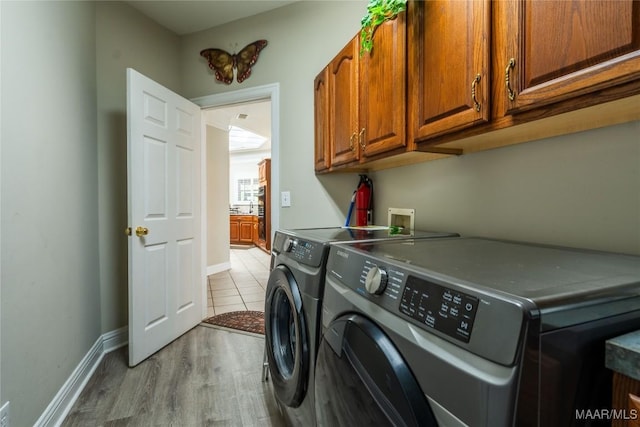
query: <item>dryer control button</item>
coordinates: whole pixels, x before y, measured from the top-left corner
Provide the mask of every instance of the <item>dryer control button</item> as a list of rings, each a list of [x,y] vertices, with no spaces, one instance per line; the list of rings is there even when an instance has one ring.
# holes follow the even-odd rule
[[[374,266],[370,268],[365,279],[365,287],[368,293],[373,295],[377,295],[382,294],[385,289],[387,285],[388,279],[387,273],[384,269]]]

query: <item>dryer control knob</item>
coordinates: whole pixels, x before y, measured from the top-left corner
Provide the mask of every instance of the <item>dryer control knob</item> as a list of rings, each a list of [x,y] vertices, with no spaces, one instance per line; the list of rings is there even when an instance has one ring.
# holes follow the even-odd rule
[[[385,289],[387,285],[388,280],[386,271],[380,267],[374,266],[369,271],[365,279],[365,287],[368,293],[375,295],[381,294]]]
[[[283,248],[284,252],[289,252],[294,248],[296,244],[295,240],[289,237],[287,237],[284,242],[284,244]]]

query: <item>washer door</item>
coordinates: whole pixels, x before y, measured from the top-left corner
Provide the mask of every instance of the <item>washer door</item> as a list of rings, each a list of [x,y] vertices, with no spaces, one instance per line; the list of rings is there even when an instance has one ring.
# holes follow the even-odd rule
[[[293,274],[286,266],[278,265],[270,274],[267,286],[267,293],[265,301],[265,336],[268,361],[275,393],[279,401],[289,407],[298,407],[302,402],[307,390],[309,377],[309,348],[307,326],[303,311],[301,295]]]
[[[428,426],[437,426],[436,422],[426,398],[411,371],[394,345],[384,332],[370,320],[360,314],[343,315],[333,321],[325,332],[320,347],[315,368],[316,419],[318,425],[330,426],[334,425],[355,426],[359,425]]]

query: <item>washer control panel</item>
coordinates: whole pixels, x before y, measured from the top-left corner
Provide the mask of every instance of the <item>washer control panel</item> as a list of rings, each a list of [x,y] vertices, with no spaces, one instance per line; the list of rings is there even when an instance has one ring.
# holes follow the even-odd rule
[[[391,266],[385,266],[366,258],[359,279],[360,285],[357,290],[362,294],[366,293],[377,299],[378,304],[399,312],[421,323],[424,327],[436,330],[465,343],[469,342],[475,317],[479,302],[478,298],[417,277]]]
[[[280,233],[276,233],[274,240],[274,251],[281,256],[285,256],[295,260],[303,264],[315,267],[319,267],[321,265],[327,249],[323,244]]]
[[[428,326],[464,342],[469,341],[479,301],[477,297],[471,296],[410,275],[403,290],[399,307],[400,312]]]
[[[407,251],[412,250],[416,247],[409,243],[398,242],[377,244],[362,248],[354,245],[340,244],[331,246],[326,267],[326,280],[323,301],[323,313],[352,311],[364,313],[379,322],[390,322],[390,316],[380,316],[382,310],[425,331],[487,359],[506,366],[513,364],[522,341],[522,333],[525,323],[533,320],[536,313],[528,302],[511,296],[493,292],[487,288],[468,281],[463,277],[457,277],[438,271],[436,262],[431,270],[415,265],[402,258],[393,256],[381,249],[398,246]],[[383,323],[390,328],[396,328],[401,322]]]

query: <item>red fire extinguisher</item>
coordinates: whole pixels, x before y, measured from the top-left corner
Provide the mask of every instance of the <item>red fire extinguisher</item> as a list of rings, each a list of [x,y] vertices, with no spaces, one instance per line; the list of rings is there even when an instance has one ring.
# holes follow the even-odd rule
[[[355,226],[363,226],[372,224],[372,218],[373,210],[372,212],[373,200],[373,185],[372,180],[365,175],[360,175],[360,180],[356,191],[355,198],[356,217]]]

